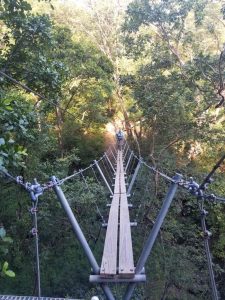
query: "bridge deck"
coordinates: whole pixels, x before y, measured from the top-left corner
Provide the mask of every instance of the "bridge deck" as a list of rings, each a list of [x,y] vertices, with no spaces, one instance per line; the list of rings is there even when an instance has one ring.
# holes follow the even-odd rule
[[[123,162],[122,151],[118,149],[117,158],[117,164],[115,182],[114,193],[110,209],[103,254],[100,272],[100,277],[113,277],[118,274],[122,277],[134,277],[134,270],[133,253],[131,233],[129,213],[125,180]],[[118,250],[118,243],[119,244],[119,252]],[[118,258],[118,251],[120,256]],[[119,238],[117,237],[119,232]],[[117,268],[117,264],[119,265]]]

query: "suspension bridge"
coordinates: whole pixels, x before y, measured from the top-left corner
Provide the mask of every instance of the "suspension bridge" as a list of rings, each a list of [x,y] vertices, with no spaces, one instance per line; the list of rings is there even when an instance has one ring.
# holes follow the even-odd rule
[[[206,226],[206,220],[207,212],[204,205],[205,201],[216,201],[225,203],[225,198],[211,194],[206,192],[207,186],[211,183],[213,175],[225,159],[225,155],[218,161],[211,171],[205,178],[200,185],[192,178],[185,180],[181,174],[176,174],[172,177],[147,164],[141,157],[137,157],[132,150],[126,140],[123,144],[118,145],[117,149],[113,146],[109,148],[99,160],[96,160],[86,168],[62,179],[52,176],[50,182],[41,185],[36,179],[33,184],[24,181],[21,176],[15,177],[6,171],[1,171],[2,174],[11,181],[23,187],[30,195],[32,206],[31,212],[33,217],[33,227],[32,232],[35,238],[36,268],[36,273],[38,285],[37,292],[37,297],[27,296],[0,296],[1,300],[22,300],[51,299],[42,297],[41,292],[41,280],[39,256],[39,245],[37,215],[38,198],[50,189],[53,189],[72,226],[73,231],[81,246],[90,264],[92,271],[88,280],[94,284],[99,284],[108,300],[112,300],[116,299],[109,285],[118,284],[123,284],[128,285],[122,299],[127,300],[132,298],[136,285],[146,281],[145,265],[150,255],[162,225],[178,188],[183,188],[197,198],[199,205],[199,209],[200,215],[209,274],[210,283],[213,300],[219,299],[213,268],[212,257],[209,246],[209,239],[211,235]],[[111,197],[111,202],[108,206],[109,210],[108,221],[105,221],[96,202],[96,211],[100,215],[102,222],[102,226],[106,228],[104,247],[100,266],[99,265],[71,208],[68,200],[61,187],[65,182],[69,181],[75,177],[81,176],[88,188],[84,173],[88,169],[92,169],[97,180],[96,171],[100,175]],[[149,171],[160,176],[170,184],[159,212],[149,233],[136,264],[134,258],[133,251],[132,226],[138,225],[134,222],[130,221],[130,209],[132,205],[130,198],[132,190],[138,174],[143,165],[149,169]],[[131,180],[127,181],[127,173],[130,166],[133,170]],[[110,185],[109,178],[113,181],[113,185]]]

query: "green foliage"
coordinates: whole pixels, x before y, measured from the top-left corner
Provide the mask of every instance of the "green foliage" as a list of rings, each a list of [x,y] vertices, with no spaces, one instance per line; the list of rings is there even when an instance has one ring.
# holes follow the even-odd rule
[[[3,0],[5,1],[1,1],[0,12],[1,10],[1,18],[4,19],[5,23],[8,25],[12,26],[14,29],[17,28],[22,25],[22,20],[26,18],[27,14],[31,9],[31,8],[30,4],[26,1],[22,0],[17,1],[13,0]]]
[[[23,165],[23,158],[27,155],[26,150],[21,144],[22,143],[31,141],[33,137],[32,131],[31,130],[34,125],[35,121],[35,115],[32,111],[31,105],[26,101],[25,97],[17,94],[9,93],[8,94],[3,92],[1,96],[0,105],[0,109],[1,113],[0,118],[0,134],[1,138],[0,147],[0,156],[1,166],[8,167],[12,165],[16,166]]]
[[[142,155],[148,162],[172,175],[178,171],[202,180],[224,148],[224,113],[222,107],[214,108],[221,100],[219,90],[224,79],[224,57],[221,53],[224,41],[224,6],[221,0],[214,2],[203,0],[132,1],[128,6],[123,28],[119,27],[123,20],[123,8],[104,1],[93,1],[85,12],[73,5],[54,2],[55,11],[37,1],[3,0],[0,4],[0,69],[44,97],[40,97],[23,92],[11,81],[2,75],[0,81],[0,166],[31,181],[35,178],[46,183],[51,175],[56,175],[60,179],[85,167],[104,152],[105,124],[110,121],[117,123],[118,119],[125,117],[129,136],[135,138],[134,147],[139,146]],[[146,266],[148,278],[146,285],[136,288],[134,299],[210,299],[210,292],[197,202],[180,189]],[[90,267],[54,194],[49,191],[40,196],[38,214],[42,291],[45,296],[90,298],[96,292],[88,282]],[[28,209],[30,205],[29,195],[1,177],[0,206],[1,223],[5,225],[0,228],[1,276],[0,293],[10,294],[14,293],[31,295],[35,291],[34,240],[29,232],[32,224]],[[65,183],[62,188],[99,262],[101,258],[105,234],[101,230],[102,217],[107,219],[108,211],[106,207],[107,191],[99,185],[93,170],[85,171],[86,183],[80,175]],[[139,222],[133,234],[135,260],[136,262],[148,233],[151,229],[168,187],[158,176],[150,176],[144,166],[140,173],[132,195],[134,208],[131,212],[131,219]],[[214,233],[211,242],[216,278],[222,298],[224,298],[224,236],[225,222],[223,204],[204,204],[209,212],[206,226]],[[222,166],[210,191],[224,196],[224,170]],[[113,290],[119,300],[125,291],[117,286]],[[9,270],[7,261],[16,274]],[[11,238],[6,236],[5,227]]]
[[[6,236],[6,232],[4,228],[5,227],[0,227],[0,251],[1,257],[3,254],[3,257],[7,255],[8,251],[8,245],[13,242],[11,238],[8,236]],[[1,272],[0,273],[0,277],[8,276],[9,277],[15,277],[15,273],[12,270],[8,269],[9,265],[7,261],[4,262],[0,261],[0,268]]]
[[[221,100],[218,96],[221,85],[224,80],[224,60],[222,53],[223,39],[220,30],[222,25],[214,23],[214,18],[221,20],[220,10],[221,6],[215,7],[213,13],[209,13],[212,4],[207,1],[158,1],[154,2],[144,1],[132,1],[128,7],[127,14],[123,27],[124,39],[129,57],[133,57],[139,64],[136,72],[121,77],[121,84],[131,91],[134,98],[133,103],[129,110],[130,118],[133,118],[141,154],[147,158],[156,166],[163,169],[170,173],[178,170],[183,173],[198,177],[200,182],[214,164],[223,149],[224,127],[223,108],[215,109]],[[149,282],[145,292],[148,299],[209,299],[210,295],[207,277],[207,270],[204,266],[203,248],[199,246],[198,241],[200,237],[199,226],[199,220],[196,214],[197,207],[193,200],[184,195],[180,191],[175,205],[161,233],[161,239],[155,247],[153,256],[150,265],[146,266],[152,278]],[[219,213],[221,205],[209,206],[210,215],[207,219],[209,228],[213,231],[213,237],[211,242],[214,261],[218,262],[215,271],[217,281],[223,280],[223,258],[216,259],[221,251],[224,244],[223,237],[219,238],[224,222],[224,209]],[[162,188],[156,177],[150,184],[149,193],[156,193],[155,205],[144,204],[143,212],[150,212],[144,214],[143,226],[140,230],[140,235],[145,231],[148,224],[154,222],[155,215]],[[220,187],[224,177],[224,171],[217,176],[218,183],[210,189],[224,196],[224,192]],[[147,192],[136,192],[136,199],[146,199],[142,195]],[[207,42],[208,48],[203,47],[202,34]],[[213,39],[216,35],[218,43],[216,48]],[[140,181],[139,186],[147,185]],[[194,275],[202,271],[199,277]],[[146,198],[150,203],[154,200]],[[210,18],[212,26],[208,25]],[[222,286],[219,290],[224,293]],[[159,186],[153,187],[157,182]]]
[[[152,24],[157,25],[163,23],[167,29],[174,30],[179,30],[183,27],[183,23],[189,12],[193,9],[195,12],[198,19],[198,24],[204,15],[204,9],[207,2],[206,0],[194,1],[196,0],[188,1],[190,0],[181,1],[177,0],[159,1],[155,3],[149,3],[149,1],[143,0],[141,1],[134,1],[128,6],[126,23],[124,28],[130,32],[134,32],[138,30],[142,24],[147,25]]]
[[[2,276],[15,277],[15,273],[11,270],[8,269],[8,262],[4,262],[4,265],[3,263],[1,274]]]

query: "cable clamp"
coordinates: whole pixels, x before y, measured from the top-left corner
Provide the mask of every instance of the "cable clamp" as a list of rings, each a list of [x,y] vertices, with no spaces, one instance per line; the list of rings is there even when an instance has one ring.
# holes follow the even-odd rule
[[[215,201],[216,200],[216,196],[213,194],[209,194],[211,195],[207,196],[207,200],[208,199],[211,201]]]
[[[187,183],[188,189],[190,192],[192,194],[196,196],[200,195],[199,194],[199,185],[198,183],[194,181],[192,177],[190,177],[190,180],[188,184]]]
[[[208,187],[209,183],[205,183],[202,188],[202,190],[206,190]]]
[[[198,197],[198,199],[203,199],[204,198],[204,194],[202,189],[198,189],[197,194],[196,194]]]
[[[38,230],[36,228],[32,228],[31,231],[30,231],[33,236],[39,235],[38,234]]]
[[[48,181],[50,182],[45,183],[43,188],[44,190],[53,188],[55,185],[56,184],[52,181]]]
[[[60,180],[56,177],[54,176],[52,176],[51,179],[52,179],[49,183],[51,184],[51,188],[52,187],[56,185],[59,185],[65,181],[67,177]]]
[[[205,216],[208,215],[208,211],[207,211],[204,209],[202,209],[201,212],[201,216]]]
[[[205,239],[209,239],[212,235],[212,233],[210,231],[206,230],[204,232],[204,237]]]
[[[36,179],[34,179],[34,184],[30,185],[29,188],[30,193],[32,201],[35,201],[33,202],[37,201],[39,196],[43,194],[43,190],[42,186],[38,183]]]
[[[214,179],[210,177],[211,178],[207,178],[209,179],[205,182],[209,184],[213,182],[214,180]]]
[[[184,186],[184,180],[182,179],[176,179],[174,176],[172,179],[172,182],[181,186]],[[170,177],[166,175],[168,178]]]
[[[35,214],[34,213],[38,212],[38,208],[36,207],[32,207],[30,210],[31,214]]]
[[[17,176],[16,178],[16,182],[19,184],[23,184],[23,177],[21,176]]]

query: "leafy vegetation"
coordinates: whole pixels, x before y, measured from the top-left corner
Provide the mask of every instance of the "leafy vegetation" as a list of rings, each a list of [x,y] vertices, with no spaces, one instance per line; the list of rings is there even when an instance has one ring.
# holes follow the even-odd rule
[[[50,174],[62,178],[89,165],[93,160],[100,157],[108,142],[106,126],[109,122],[117,128],[123,126],[130,144],[148,163],[172,176],[176,172],[195,177],[200,183],[224,151],[224,130],[225,126],[224,101],[225,52],[224,48],[225,4],[223,0],[184,0],[84,1],[82,6],[73,2],[24,0],[1,0],[0,5],[0,168],[24,177],[25,182],[37,178],[42,182],[48,182]],[[198,202],[180,189],[160,233],[151,258],[146,266],[148,281],[137,289],[133,299],[194,299],[211,299],[210,287],[201,231]],[[48,296],[82,298],[89,299],[93,294],[102,294],[88,283],[90,268],[53,193],[49,191],[40,196],[38,213],[42,294]],[[2,176],[0,198],[0,294],[35,294],[37,289],[35,273],[34,246],[31,217],[28,212],[31,205],[29,194]],[[85,174],[86,182],[80,175],[62,186],[71,205],[99,262],[101,258],[104,236],[101,224],[107,217],[107,192],[99,183],[100,179],[94,169],[89,169]],[[139,221],[134,233],[134,252],[137,259],[147,234],[152,227],[156,216],[168,187],[162,179],[153,175],[143,166],[137,180],[131,197],[135,207],[130,218]],[[225,298],[224,277],[224,247],[225,209],[223,204],[206,203],[208,228],[213,234],[210,240],[216,279],[221,299]],[[225,168],[221,165],[208,191],[225,196],[224,175]],[[124,291],[119,285],[114,291],[119,300]]]

